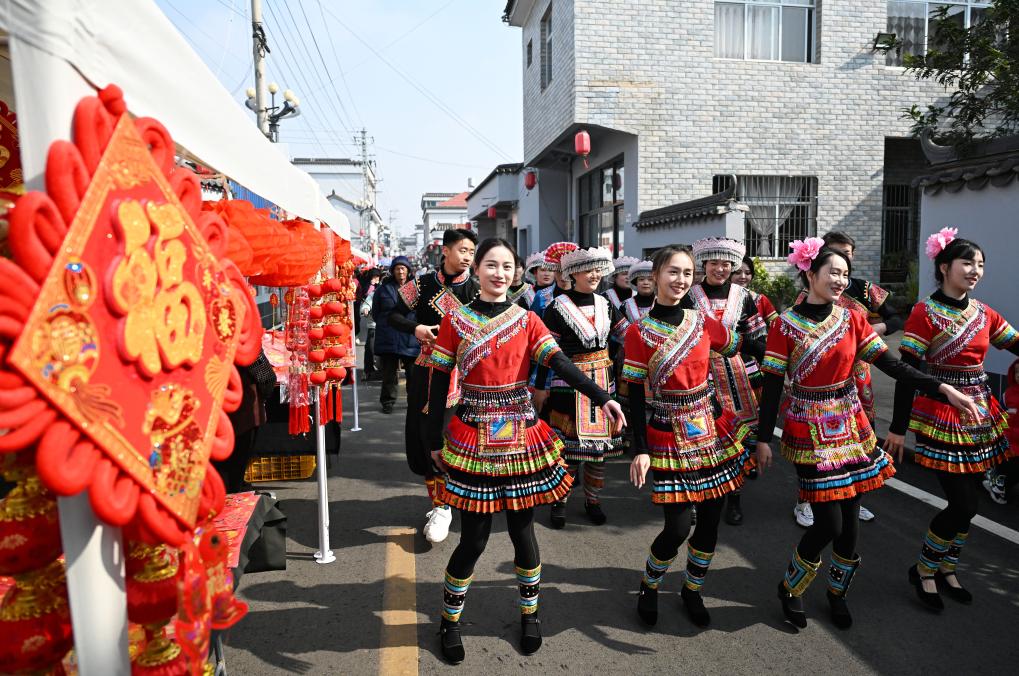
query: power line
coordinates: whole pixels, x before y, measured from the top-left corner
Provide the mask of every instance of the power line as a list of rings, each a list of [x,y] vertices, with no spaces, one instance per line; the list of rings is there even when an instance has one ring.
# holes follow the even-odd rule
[[[214,44],[218,45],[222,43],[222,40],[214,37],[203,29],[202,27],[196,24],[184,13],[179,9],[169,0],[165,0],[166,5],[180,16],[191,26],[208,39]],[[174,25],[180,34],[190,41],[197,49],[198,45],[191,39],[184,32],[176,23],[171,20]],[[224,54],[228,54],[236,61],[243,63],[237,56],[232,53],[227,51],[227,45],[224,45]]]
[[[331,52],[345,90],[350,101],[356,117],[356,121],[364,128],[364,123],[361,115],[356,103],[356,97],[354,97],[350,89],[343,69],[337,54],[334,41],[329,31],[325,31],[329,41]],[[325,15],[321,0],[318,0],[318,5],[322,19],[322,25],[326,25]]]
[[[298,4],[312,38],[313,45],[323,68],[324,77],[328,77],[329,71],[321,50],[314,30],[309,20],[303,3],[299,0]],[[333,88],[329,88],[330,92],[342,111],[347,122],[345,125],[344,120],[340,119],[341,126],[349,126],[351,117],[341,99]],[[290,13],[289,3],[286,10]],[[291,18],[293,21],[293,15],[291,12]],[[335,105],[334,112],[336,112]]]
[[[490,149],[507,159],[511,159],[511,156],[490,140],[430,92],[418,84],[410,77],[401,71],[373,47],[357,33],[343,22],[332,10],[326,10],[330,16],[386,65],[438,108]]]

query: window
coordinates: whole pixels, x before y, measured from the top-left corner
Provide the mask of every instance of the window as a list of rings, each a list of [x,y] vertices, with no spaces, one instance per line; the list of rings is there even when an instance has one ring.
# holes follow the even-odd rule
[[[961,27],[968,28],[982,20],[990,3],[985,0],[953,0],[946,2],[923,0],[890,0],[887,4],[887,32],[895,34],[900,47],[888,51],[886,55],[886,66],[902,66],[906,55],[923,55],[929,42],[933,39],[934,27],[932,16],[937,9],[947,6],[949,18]]]
[[[715,0],[715,56],[723,58],[761,60],[776,60],[809,63],[815,62],[816,0]]]
[[[883,205],[882,228],[883,235],[882,254],[916,253],[919,225],[919,207],[918,190],[907,184],[885,184],[883,191]]]
[[[790,243],[795,240],[817,235],[817,181],[816,177],[796,176],[738,176],[736,198],[751,209],[746,215],[745,240],[748,255],[764,257],[785,257]],[[732,177],[721,175],[713,178],[713,192],[720,192],[729,188]]]
[[[578,180],[579,217],[581,246],[587,247],[601,246],[613,252],[614,258],[623,255],[624,188],[625,172],[622,157],[582,176]]]
[[[541,64],[540,62],[541,74],[541,89],[543,90],[548,86],[552,79],[552,51],[551,28],[551,13],[552,7],[551,3],[546,10],[540,22],[540,50]]]
[[[532,40],[528,40],[526,47],[526,61],[527,67],[530,67],[532,63]]]

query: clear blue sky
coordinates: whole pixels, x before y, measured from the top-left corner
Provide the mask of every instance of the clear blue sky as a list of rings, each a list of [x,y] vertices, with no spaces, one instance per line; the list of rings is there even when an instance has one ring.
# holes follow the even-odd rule
[[[267,78],[295,91],[303,111],[301,117],[281,122],[281,141],[288,144],[293,157],[356,157],[358,152],[349,137],[363,126],[374,139],[372,150],[381,180],[378,207],[384,220],[393,209],[396,230],[405,233],[420,220],[419,196],[424,192],[454,192],[466,189],[468,176],[477,184],[496,164],[522,160],[520,32],[500,22],[505,0],[261,0],[271,53],[267,57]],[[246,88],[253,85],[250,27],[250,0],[156,0],[159,7],[238,101],[243,102]]]

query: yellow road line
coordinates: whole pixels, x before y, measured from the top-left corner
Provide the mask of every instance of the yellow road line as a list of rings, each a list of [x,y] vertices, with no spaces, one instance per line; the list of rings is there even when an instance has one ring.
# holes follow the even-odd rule
[[[418,653],[416,591],[416,574],[414,549],[415,529],[404,528],[387,530],[381,637],[379,670],[380,676],[418,675]]]

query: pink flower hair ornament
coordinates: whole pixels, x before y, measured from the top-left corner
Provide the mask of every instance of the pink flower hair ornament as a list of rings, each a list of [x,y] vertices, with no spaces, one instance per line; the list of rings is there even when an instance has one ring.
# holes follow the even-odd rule
[[[936,233],[929,236],[926,242],[926,254],[930,260],[934,260],[950,243],[956,239],[958,232],[958,228],[945,227]]]
[[[788,263],[802,271],[808,271],[812,263],[819,253],[824,244],[823,239],[818,237],[809,237],[804,240],[795,240],[790,245],[791,252],[786,259]]]

